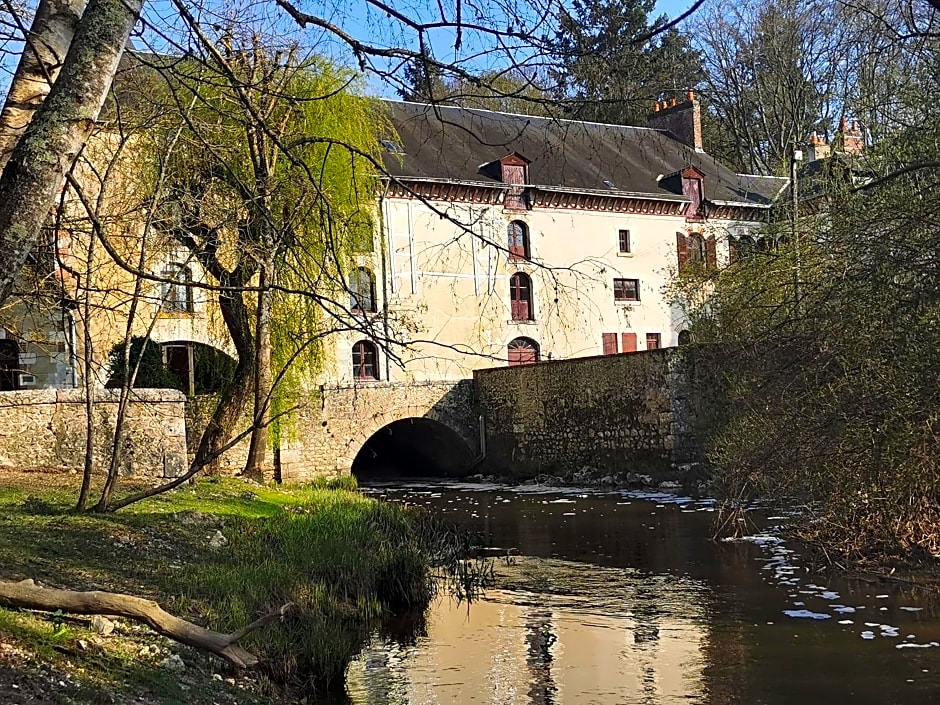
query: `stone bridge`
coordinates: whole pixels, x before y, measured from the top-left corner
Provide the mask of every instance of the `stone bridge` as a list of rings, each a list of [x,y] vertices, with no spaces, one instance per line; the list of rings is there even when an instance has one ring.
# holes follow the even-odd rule
[[[462,476],[471,468],[480,454],[479,421],[473,409],[473,381],[468,379],[456,381],[373,384],[350,386],[324,386],[300,416],[292,437],[283,443],[278,460],[281,476],[285,481],[306,479],[315,474],[353,472],[357,477],[434,476]]]

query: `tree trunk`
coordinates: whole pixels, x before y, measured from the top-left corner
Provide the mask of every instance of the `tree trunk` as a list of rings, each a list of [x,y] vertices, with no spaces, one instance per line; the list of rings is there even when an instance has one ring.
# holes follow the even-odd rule
[[[0,177],[0,305],[9,296],[18,273],[36,244],[43,224],[63,183],[65,175],[89,137],[109,89],[131,31],[139,14],[143,0],[91,0],[80,21],[60,74],[44,103],[40,107],[15,148]]]
[[[264,476],[270,408],[273,379],[271,364],[271,340],[272,292],[267,289],[270,275],[273,270],[273,264],[266,257],[259,270],[259,291],[257,302],[255,340],[255,369],[254,382],[253,425],[248,455],[243,473],[247,476],[261,480]]]
[[[237,364],[231,381],[222,391],[214,413],[200,441],[194,461],[211,457],[227,444],[241,416],[248,405],[255,368],[255,342],[251,336],[252,318],[242,292],[237,290],[219,292],[219,304],[223,319],[235,346],[237,355]],[[206,467],[209,474],[218,474],[220,458],[214,457]],[[239,285],[234,281],[222,281],[223,286]]]
[[[15,72],[0,117],[0,170],[5,165],[18,140],[22,136],[36,111],[46,98],[62,66],[85,6],[85,0],[40,0],[30,29],[26,37],[26,43]]]
[[[126,594],[95,591],[83,592],[40,587],[30,579],[18,582],[0,581],[0,605],[8,608],[31,609],[53,612],[58,611],[87,615],[109,615],[129,618],[148,625],[155,631],[178,642],[216,655],[226,660],[234,669],[254,668],[259,662],[258,657],[239,646],[238,642],[254,631],[288,615],[294,607],[289,603],[229,635],[209,630],[175,616],[163,610],[157,602]]]
[[[93,343],[90,326],[91,310],[91,290],[89,284],[92,275],[95,238],[91,238],[89,245],[83,282],[84,294],[82,302],[83,354],[83,363],[84,367],[83,384],[85,399],[85,416],[86,426],[82,481],[75,509],[80,512],[86,511],[95,466],[94,447],[95,426],[94,421],[94,384],[92,372],[94,361]]]

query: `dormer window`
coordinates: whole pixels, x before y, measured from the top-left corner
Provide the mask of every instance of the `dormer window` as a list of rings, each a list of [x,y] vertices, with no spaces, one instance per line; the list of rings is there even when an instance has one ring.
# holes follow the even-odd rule
[[[528,181],[527,169],[530,161],[518,153],[512,152],[499,160],[501,181],[509,186],[504,197],[504,208],[512,210],[527,210],[527,201],[525,195],[525,185]]]
[[[680,172],[683,195],[691,201],[686,210],[686,218],[700,218],[702,203],[704,199],[703,190],[703,184],[704,174],[694,167],[689,166]]]

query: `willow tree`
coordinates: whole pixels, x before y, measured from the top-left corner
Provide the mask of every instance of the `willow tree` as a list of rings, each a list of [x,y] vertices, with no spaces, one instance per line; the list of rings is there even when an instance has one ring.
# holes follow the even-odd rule
[[[280,433],[305,380],[318,370],[323,358],[322,337],[333,330],[359,325],[344,292],[353,252],[363,228],[371,228],[380,132],[385,122],[375,103],[354,93],[350,74],[319,57],[296,63],[291,55],[276,55],[254,45],[245,50],[219,50],[214,64],[187,62],[159,68],[166,81],[165,99],[169,101],[164,131],[155,138],[153,154],[166,154],[167,186],[159,222],[170,243],[184,247],[215,284],[216,302],[237,355],[234,376],[223,389],[188,474],[171,482],[175,486],[207,464],[213,463],[228,445],[241,416],[252,410],[251,442],[245,472],[258,472],[264,463],[267,434]],[[171,105],[188,107],[171,111]]]

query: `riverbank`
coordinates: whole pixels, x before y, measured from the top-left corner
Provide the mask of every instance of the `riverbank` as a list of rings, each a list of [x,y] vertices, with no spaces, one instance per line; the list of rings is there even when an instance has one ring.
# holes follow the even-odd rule
[[[208,480],[134,505],[114,515],[76,515],[67,513],[77,494],[77,477],[6,473],[0,477],[0,580],[32,579],[45,586],[126,593],[158,601],[167,611],[217,631],[231,633],[285,603],[296,604],[292,615],[247,637],[240,645],[261,657],[265,667],[235,681],[220,660],[165,638],[129,620],[92,618],[26,611],[0,610],[0,703],[257,703],[284,702],[284,687],[295,693],[341,686],[346,665],[361,648],[385,613],[426,606],[434,589],[429,573],[436,537],[423,513],[369,499],[354,491],[309,487],[277,489],[232,479]]]

